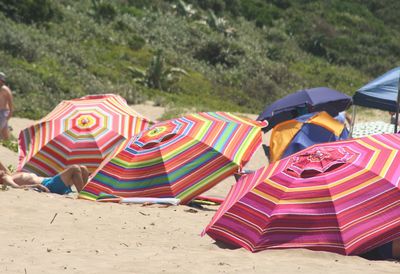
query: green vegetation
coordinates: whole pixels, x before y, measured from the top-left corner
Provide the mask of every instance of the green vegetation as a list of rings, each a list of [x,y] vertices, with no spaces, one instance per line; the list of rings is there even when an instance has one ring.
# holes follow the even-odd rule
[[[0,145],[5,147],[11,150],[11,151],[18,152],[18,145],[17,140],[13,139],[9,140],[0,140]]]
[[[326,86],[351,94],[370,79],[400,64],[400,17],[396,15],[400,5],[398,1],[380,0],[325,1],[301,0],[186,0],[117,0],[113,1],[97,0],[26,0],[14,1],[6,0],[0,2],[0,38],[0,71],[4,71],[9,77],[9,84],[15,93],[16,115],[36,119],[44,115],[62,100],[78,97],[88,94],[113,92],[122,95],[132,104],[151,99],[171,108],[166,117],[188,110],[215,110],[258,113],[269,103],[296,90],[309,87]]]
[[[180,68],[173,67],[169,68],[165,68],[165,59],[162,54],[162,50],[158,50],[154,57],[153,57],[148,69],[145,71],[138,69],[134,67],[127,67],[131,72],[135,82],[140,83],[150,88],[158,89],[163,91],[170,91],[172,85],[181,79],[177,75],[182,75],[189,76],[187,72]]]

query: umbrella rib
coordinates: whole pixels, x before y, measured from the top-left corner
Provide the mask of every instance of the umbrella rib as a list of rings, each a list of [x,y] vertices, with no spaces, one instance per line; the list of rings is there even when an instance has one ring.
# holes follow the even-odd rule
[[[337,224],[338,230],[339,228],[339,234],[338,232],[343,248],[343,250],[346,254],[346,245],[343,239],[342,232],[343,232],[342,229],[343,229],[339,222],[338,215],[337,217],[338,211],[335,202],[333,198],[334,197],[332,191],[331,192],[331,187],[329,183],[329,182],[326,181],[324,177],[325,184],[327,187],[328,192],[329,190],[329,197],[331,201],[332,206],[334,207],[335,213],[335,220]]]

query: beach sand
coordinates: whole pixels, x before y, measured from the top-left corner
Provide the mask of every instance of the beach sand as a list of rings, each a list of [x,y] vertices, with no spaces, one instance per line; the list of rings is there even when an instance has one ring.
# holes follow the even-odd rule
[[[400,273],[400,263],[388,261],[369,261],[356,256],[345,256],[324,252],[315,252],[304,249],[277,250],[252,253],[243,249],[231,250],[218,245],[208,236],[201,237],[200,233],[211,219],[217,208],[210,206],[203,209],[196,209],[185,206],[173,206],[165,208],[158,206],[123,205],[108,203],[97,203],[54,194],[40,193],[30,190],[10,189],[6,191],[0,191],[0,247],[0,273],[192,273],[307,273],[311,274],[324,273]],[[228,178],[207,193],[224,197],[234,182],[234,178]],[[143,115],[156,120],[162,115],[162,110],[157,107],[153,113],[151,104],[132,106],[138,111],[143,107]],[[17,154],[0,146],[0,160],[7,165],[17,163]],[[266,164],[266,158],[260,148],[246,168],[255,169]],[[34,122],[26,119],[12,118],[11,123],[15,132]]]

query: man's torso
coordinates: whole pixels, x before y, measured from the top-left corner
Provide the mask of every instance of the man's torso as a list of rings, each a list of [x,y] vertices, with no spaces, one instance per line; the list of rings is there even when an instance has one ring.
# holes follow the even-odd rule
[[[9,103],[9,92],[10,92],[8,87],[4,85],[0,87],[0,110],[4,110],[6,109],[8,110],[10,108]]]
[[[11,175],[15,183],[19,185],[36,184],[40,184],[43,180],[45,178],[37,176],[36,174],[24,172],[17,172]]]

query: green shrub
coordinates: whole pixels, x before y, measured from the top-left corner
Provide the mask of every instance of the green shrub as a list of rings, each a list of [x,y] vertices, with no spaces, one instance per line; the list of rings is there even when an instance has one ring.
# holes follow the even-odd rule
[[[350,94],[369,80],[399,64],[400,50],[400,39],[396,9],[397,1],[358,0],[346,1],[216,0],[185,0],[185,5],[196,11],[195,16],[177,16],[176,1],[146,0],[93,1],[89,0],[37,1],[51,6],[60,12],[60,16],[44,17],[44,21],[23,20],[20,16],[27,11],[22,6],[36,1],[22,1],[1,1],[0,6],[0,38],[0,70],[9,75],[9,83],[15,93],[16,115],[37,119],[47,113],[62,100],[79,97],[86,94],[114,92],[123,96],[132,104],[156,98],[170,109],[172,113],[189,110],[220,110],[258,112],[271,102],[297,89],[316,86],[328,86]],[[156,77],[158,70],[150,70],[150,65],[157,49],[162,49],[164,61],[161,74]],[[128,70],[128,66],[143,72],[144,85]],[[177,74],[170,68],[179,68],[191,75],[177,78]]]
[[[156,54],[153,57],[146,71],[133,67],[128,67],[134,81],[143,85],[150,88],[166,91],[170,91],[175,83],[180,80],[180,76],[189,76],[189,74],[183,69],[175,67],[166,67],[165,58],[161,50],[157,50]]]
[[[133,34],[132,36],[129,36],[128,40],[128,44],[131,49],[134,50],[139,50],[143,48],[146,44],[146,40],[141,37],[137,35]]]
[[[5,147],[14,152],[18,152],[18,144],[16,140],[0,140],[0,145],[4,146]]]
[[[32,37],[25,32],[19,32],[18,30],[11,28],[0,28],[0,49],[8,53],[14,57],[24,58],[26,60],[30,62],[37,60],[39,56],[38,48],[36,43],[30,39]]]
[[[243,49],[235,43],[230,43],[225,40],[220,41],[210,41],[205,44],[198,49],[194,56],[195,58],[206,62],[210,64],[216,66],[214,65],[220,64],[229,68],[237,65],[245,53]]]
[[[34,23],[40,23],[49,21],[55,19],[60,19],[62,15],[61,11],[57,5],[51,0],[34,0],[36,1],[28,0],[17,0],[19,1],[11,0],[2,0],[0,3],[0,10],[9,17],[16,21],[27,23],[29,24]]]
[[[107,1],[99,0],[92,0],[93,7],[92,8],[92,14],[97,20],[112,21],[114,20],[117,15],[117,11],[115,6],[111,3]]]
[[[140,18],[144,17],[145,13],[140,9],[133,6],[124,5],[119,8],[120,12],[120,13],[124,14],[128,14],[132,16]]]
[[[265,26],[272,26],[274,20],[278,18],[280,14],[279,9],[275,6],[264,1],[256,0],[252,0],[248,1],[246,0],[242,0],[240,4],[240,10],[243,16],[249,20],[255,21],[256,25],[260,27]]]
[[[213,11],[218,15],[221,15],[224,11],[226,7],[226,4],[224,0],[206,0],[202,1],[198,1],[198,6],[205,10],[209,10],[209,9]]]

